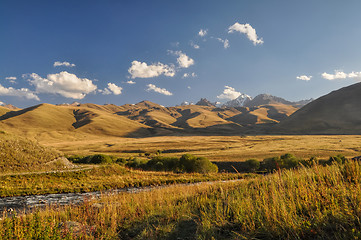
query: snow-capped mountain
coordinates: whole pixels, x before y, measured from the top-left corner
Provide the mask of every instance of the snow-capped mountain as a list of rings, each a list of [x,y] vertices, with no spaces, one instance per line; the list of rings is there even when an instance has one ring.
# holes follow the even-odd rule
[[[240,96],[235,99],[229,101],[224,104],[223,106],[230,107],[242,107],[247,103],[252,100],[252,97],[246,94],[241,94]]]

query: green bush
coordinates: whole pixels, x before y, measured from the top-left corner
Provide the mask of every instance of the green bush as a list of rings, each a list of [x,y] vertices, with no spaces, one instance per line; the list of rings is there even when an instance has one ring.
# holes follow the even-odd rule
[[[260,167],[260,162],[258,160],[254,159],[250,159],[248,160],[244,163],[245,171],[250,172],[256,172]]]
[[[282,168],[288,169],[295,168],[299,166],[300,159],[297,158],[293,155],[288,153],[279,157],[275,157],[264,159],[261,164],[261,168],[264,170],[271,172],[271,171],[279,169],[284,169]]]
[[[345,156],[338,154],[340,155],[332,156],[330,157],[328,161],[329,164],[336,163],[340,164],[344,164],[347,159]]]
[[[146,164],[148,161],[149,160],[145,160],[138,158],[135,157],[127,159],[127,163],[125,165],[128,167],[140,169],[144,169],[146,168]]]
[[[207,158],[201,157],[197,157],[190,154],[184,154],[180,159],[180,165],[186,173],[187,172],[196,172],[201,173],[218,172],[218,167],[214,164],[210,162]]]
[[[175,157],[166,157],[156,156],[147,162],[146,167],[148,170],[165,171],[172,171],[176,172],[181,171],[180,161],[179,158]]]
[[[109,164],[114,162],[114,158],[112,156],[101,154],[95,154],[97,155],[84,156],[78,155],[68,156],[67,159],[72,162],[74,163],[89,164]]]

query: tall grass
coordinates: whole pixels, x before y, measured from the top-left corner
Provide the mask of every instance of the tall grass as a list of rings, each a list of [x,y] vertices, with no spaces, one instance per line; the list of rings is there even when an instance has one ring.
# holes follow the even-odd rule
[[[135,194],[124,193],[111,196],[105,196],[98,202],[90,201],[80,206],[70,206],[59,209],[50,209],[12,219],[6,219],[0,222],[0,235],[7,239],[22,239],[33,238],[44,233],[45,239],[75,238],[86,239],[269,239],[359,239],[361,235],[361,193],[360,189],[361,173],[360,162],[346,162],[344,165],[336,164],[329,166],[314,166],[308,169],[288,170],[252,179],[246,179],[239,182],[216,184],[205,184],[198,186],[174,187]]]

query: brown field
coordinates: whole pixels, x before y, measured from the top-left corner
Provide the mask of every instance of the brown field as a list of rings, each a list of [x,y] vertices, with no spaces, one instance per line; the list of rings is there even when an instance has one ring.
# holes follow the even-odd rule
[[[161,149],[163,156],[179,156],[185,153],[190,153],[199,156],[204,156],[208,158],[212,161],[244,161],[251,158],[262,160],[267,157],[275,156],[286,153],[292,153],[298,157],[307,158],[314,156],[321,158],[327,158],[332,155],[342,154],[348,157],[352,157],[361,155],[361,135],[305,135],[285,136],[280,136],[170,136],[143,138],[126,138],[106,137],[102,136],[98,138],[92,137],[83,140],[73,141],[62,141],[56,140],[40,141],[41,144],[53,147],[67,154],[81,154],[86,155],[98,153],[108,154],[123,157],[139,156],[145,153],[155,153]]]

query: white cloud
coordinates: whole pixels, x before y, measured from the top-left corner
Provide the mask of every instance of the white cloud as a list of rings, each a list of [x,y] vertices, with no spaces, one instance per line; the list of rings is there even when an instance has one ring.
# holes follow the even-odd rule
[[[302,75],[300,76],[295,77],[300,80],[306,81],[310,81],[312,77],[313,76]]]
[[[10,81],[8,82],[15,83],[17,79],[18,78],[14,77],[10,76],[12,77],[6,77],[5,79]]]
[[[163,75],[167,76],[172,77],[175,75],[175,71],[174,66],[169,66],[165,64],[159,63],[148,65],[144,62],[140,62],[136,60],[132,62],[132,66],[128,69],[128,71],[131,75],[131,79],[138,78],[150,78],[157,77],[163,74]]]
[[[65,61],[63,62],[55,61],[57,62],[54,62],[53,66],[55,67],[62,66],[71,67],[75,67],[76,65]]]
[[[125,83],[130,84],[135,84],[137,83],[131,80],[130,80]]]
[[[183,78],[193,77],[197,77],[197,76],[194,72],[192,73],[185,73],[183,74]]]
[[[26,88],[16,89],[15,89],[11,87],[7,88],[3,87],[0,83],[0,95],[3,96],[10,96],[23,97],[27,99],[32,99],[40,101],[38,100],[40,100],[38,96],[33,92]]]
[[[79,78],[74,74],[69,73],[65,71],[55,74],[48,74],[46,78],[41,78],[38,74],[34,73],[30,74],[29,82],[36,87],[36,92],[41,93],[45,93],[58,94],[63,96],[67,98],[79,99],[83,99],[88,93],[94,92],[97,88],[97,86],[93,84],[92,80],[85,78]]]
[[[118,86],[113,83],[108,83],[108,89],[115,95],[120,95],[122,92],[122,87]]]
[[[104,95],[109,95],[113,93],[107,88],[103,88],[105,89],[98,89],[98,92]]]
[[[241,93],[236,91],[235,89],[229,86],[225,86],[225,88],[222,94],[218,96],[217,97],[217,98],[222,99],[226,99],[231,100],[235,99],[241,95]]]
[[[149,91],[153,91],[161,94],[170,96],[173,95],[173,94],[164,88],[161,88],[157,87],[153,84],[148,84],[147,87],[148,87],[147,89],[148,93]]]
[[[200,29],[200,31],[198,33],[199,36],[203,37],[207,35],[208,31],[207,29]]]
[[[343,79],[350,78],[354,78],[361,79],[361,72],[356,72],[346,73],[342,71],[335,70],[335,73],[333,74],[329,74],[325,72],[321,74],[324,79],[330,80]]]
[[[188,56],[184,53],[180,51],[168,51],[171,53],[177,56],[178,56],[177,61],[179,65],[179,67],[183,68],[187,68],[193,65],[194,65],[194,60]]]
[[[191,89],[191,86],[187,86],[188,89]]]
[[[248,39],[253,42],[254,45],[261,44],[265,43],[264,42],[262,38],[259,39],[256,33],[256,31],[251,25],[247,23],[245,24],[241,24],[237,22],[236,23],[228,28],[228,33],[232,33],[236,31],[241,33],[246,34]]]
[[[230,44],[229,46],[229,40],[227,39],[215,38],[219,41],[222,42],[225,49],[229,48]]]
[[[190,44],[194,49],[198,49],[201,47],[193,42],[191,42]]]

